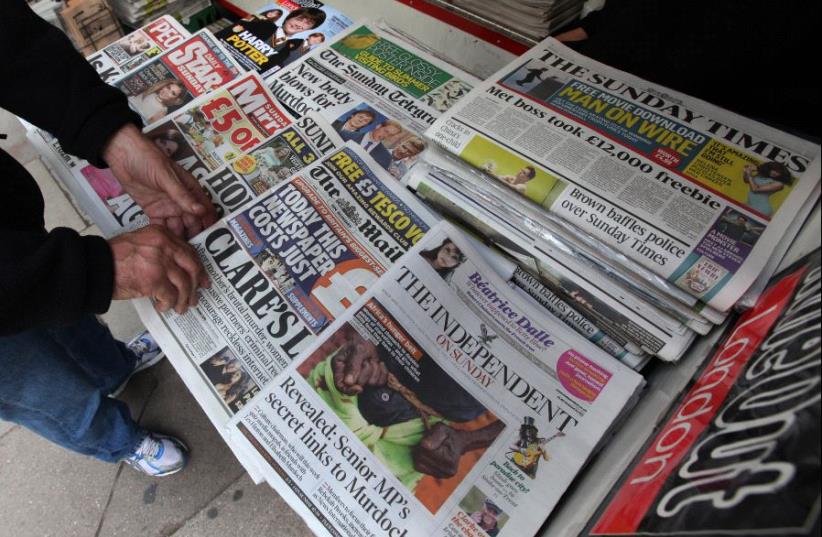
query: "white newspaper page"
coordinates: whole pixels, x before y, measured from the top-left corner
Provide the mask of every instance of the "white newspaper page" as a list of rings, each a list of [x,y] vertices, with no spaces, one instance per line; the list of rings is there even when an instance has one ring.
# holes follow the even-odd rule
[[[538,204],[718,310],[727,311],[756,279],[777,243],[819,183],[819,167],[811,164],[819,154],[819,146],[767,127],[698,100],[649,83],[587,59],[549,38],[498,72],[450,110],[426,134],[438,144]]]
[[[103,81],[108,83],[119,78],[188,38],[190,34],[178,21],[169,15],[164,15],[151,22],[98,51],[86,57],[87,61],[93,66]]]
[[[157,313],[146,298],[136,302],[139,315],[212,422],[224,434],[226,421],[306,347],[406,251],[422,238],[435,219],[422,205],[355,146],[346,145],[286,181],[280,183],[190,241],[198,252],[212,282],[209,289],[201,289],[197,306],[185,314]]]
[[[455,190],[455,186],[448,181],[441,169],[431,166],[416,167],[410,175],[408,184],[417,194],[442,212],[474,229],[540,278],[541,282],[568,304],[572,304],[606,334],[620,345],[636,353],[643,351],[667,360],[678,360],[695,336],[686,326],[633,294],[612,280],[578,261],[564,244],[537,240],[520,226],[512,224],[511,219],[502,217],[494,212],[490,203],[482,203]]]
[[[610,426],[643,382],[642,377],[518,298],[484,261],[457,229],[444,222],[436,227],[318,340],[302,354],[230,422],[231,435],[271,483],[318,535],[349,536],[521,536],[534,534]]]
[[[385,33],[370,22],[359,22],[337,37],[327,46],[313,50],[266,81],[277,98],[297,115],[316,110],[331,124],[344,140],[351,140],[363,146],[376,162],[399,180],[420,157],[427,146],[421,134],[442,114],[479,82],[472,76],[439,60],[392,35]]]
[[[122,91],[128,98],[129,106],[140,115],[145,124],[150,124],[179,109],[195,98],[223,86],[241,74],[241,68],[210,32],[204,29],[111,84]]]

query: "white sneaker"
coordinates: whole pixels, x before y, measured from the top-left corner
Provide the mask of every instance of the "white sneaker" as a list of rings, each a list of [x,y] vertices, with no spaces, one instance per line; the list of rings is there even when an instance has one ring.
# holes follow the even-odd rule
[[[137,360],[132,371],[126,379],[113,391],[109,395],[109,397],[116,397],[122,392],[133,375],[150,367],[162,360],[165,356],[151,334],[147,330],[136,336],[126,345],[136,356]]]
[[[157,477],[170,475],[180,471],[185,467],[188,461],[188,448],[183,442],[176,438],[156,433],[147,433],[133,454],[122,461],[139,471],[147,475]]]

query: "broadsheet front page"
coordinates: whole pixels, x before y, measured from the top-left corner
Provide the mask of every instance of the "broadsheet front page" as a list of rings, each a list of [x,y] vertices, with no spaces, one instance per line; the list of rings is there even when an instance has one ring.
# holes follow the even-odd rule
[[[433,229],[368,292],[230,422],[231,438],[253,459],[269,481],[318,535],[373,536],[426,536],[533,535],[587,459],[642,384],[643,378],[555,321],[527,304],[486,264],[458,230],[444,222]]]
[[[203,409],[221,433],[228,419],[283,369],[407,250],[422,238],[435,219],[422,205],[354,145],[346,145],[279,184],[191,240],[213,282],[210,288],[201,290],[199,304],[184,315],[156,312],[147,298],[134,302],[142,319]]]
[[[314,50],[287,66],[267,81],[275,96],[296,114],[300,115],[312,110],[317,111],[331,124],[344,140],[351,140],[365,147],[374,160],[399,180],[418,159],[427,146],[421,134],[442,114],[479,82],[472,76],[439,60],[377,27],[373,22],[359,22],[333,40],[329,46]]]
[[[692,98],[662,88],[587,59],[549,38],[498,72],[445,114],[427,133],[432,140],[488,174],[719,311],[728,311],[754,281],[767,261],[775,243],[784,239],[786,229],[798,214],[819,185],[819,146],[780,132]]]

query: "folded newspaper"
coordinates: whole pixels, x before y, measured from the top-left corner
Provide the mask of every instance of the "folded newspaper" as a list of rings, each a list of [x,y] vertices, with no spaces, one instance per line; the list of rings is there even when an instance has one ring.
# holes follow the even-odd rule
[[[422,134],[440,115],[451,107],[479,81],[472,76],[442,61],[385,31],[371,21],[357,23],[326,46],[312,50],[266,80],[278,100],[297,115],[314,110],[327,120],[345,141],[351,140],[363,146],[377,163],[399,179],[418,161],[426,147]]]
[[[510,216],[499,198],[478,196],[471,190],[472,186],[457,175],[459,168],[445,169],[426,163],[415,168],[407,179],[408,186],[427,202],[443,213],[471,227],[487,241],[499,247],[539,279],[539,282],[567,304],[571,304],[600,330],[621,346],[636,354],[645,352],[673,362],[681,357],[695,337],[694,332],[680,320],[654,306],[625,286],[607,276],[575,253],[574,245],[555,236],[550,240],[530,234],[520,218]],[[439,160],[439,165],[448,166],[448,161]]]
[[[200,291],[199,304],[184,315],[156,312],[148,298],[135,301],[139,315],[207,415],[222,433],[227,420],[284,368],[406,251],[422,238],[435,219],[413,196],[374,163],[359,147],[349,143],[270,189],[191,240],[211,279],[211,287]]]
[[[435,227],[324,333],[263,389],[229,423],[230,436],[247,458],[252,458],[265,477],[318,535],[376,536],[483,535],[518,536],[534,534],[579,471],[642,386],[643,378],[547,315],[531,308],[487,265],[458,230],[444,222]]]
[[[509,187],[515,193],[539,205],[719,312],[728,311],[758,278],[778,243],[793,239],[785,235],[796,218],[803,219],[812,206],[805,202],[819,192],[819,146],[738,116],[698,100],[649,83],[586,58],[549,38],[481,84],[440,118],[426,134],[438,144]]]

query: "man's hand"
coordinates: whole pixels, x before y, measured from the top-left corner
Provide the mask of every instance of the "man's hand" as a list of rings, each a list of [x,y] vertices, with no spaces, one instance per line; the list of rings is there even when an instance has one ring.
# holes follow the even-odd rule
[[[415,449],[413,455],[415,469],[419,472],[424,473],[436,478],[447,478],[452,477],[457,473],[461,456],[468,451],[487,448],[504,428],[504,424],[499,419],[480,429],[468,431],[454,429],[442,423],[437,423],[428,431]]]
[[[386,384],[388,379],[388,372],[386,366],[379,357],[376,347],[370,342],[361,339],[358,337],[341,348],[332,360],[332,366],[334,382],[338,390],[347,395],[355,395],[361,393],[366,386],[381,386]]]
[[[166,226],[177,236],[190,238],[216,221],[216,210],[195,178],[167,156],[133,124],[128,124],[115,133],[104,148],[102,156],[124,188],[143,209],[152,223]]]
[[[454,476],[458,469],[460,459],[465,450],[465,432],[453,429],[442,423],[437,423],[428,431],[414,451],[414,466],[417,471],[438,478],[448,478]]]
[[[115,269],[114,299],[125,299],[141,297],[152,297],[155,301],[155,308],[162,312],[173,307],[176,312],[181,314],[197,303],[197,288],[209,286],[208,277],[195,251],[191,246],[162,227],[151,225],[145,228],[118,236],[109,240],[113,254]]]

